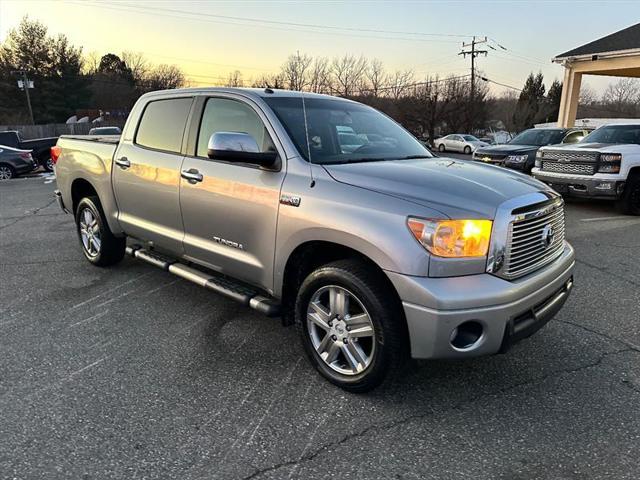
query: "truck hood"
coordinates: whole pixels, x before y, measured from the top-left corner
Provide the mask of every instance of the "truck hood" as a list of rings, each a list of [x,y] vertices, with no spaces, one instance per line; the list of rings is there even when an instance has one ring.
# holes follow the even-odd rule
[[[483,147],[476,150],[476,155],[483,154],[501,154],[505,155],[512,154],[522,154],[536,151],[541,147],[530,145],[522,145],[502,144],[504,145],[499,145]]]
[[[575,144],[556,145],[547,147],[543,147],[543,151],[554,150],[561,150],[582,151],[580,150],[603,152],[608,152],[621,153],[621,148],[625,151],[629,149],[638,149],[638,144],[620,144],[598,143],[573,143]]]
[[[385,194],[437,210],[452,218],[494,218],[497,207],[506,200],[530,193],[551,190],[546,185],[528,176],[502,168],[477,162],[438,157],[431,159],[385,161],[334,165],[325,165],[326,170],[336,181]]]

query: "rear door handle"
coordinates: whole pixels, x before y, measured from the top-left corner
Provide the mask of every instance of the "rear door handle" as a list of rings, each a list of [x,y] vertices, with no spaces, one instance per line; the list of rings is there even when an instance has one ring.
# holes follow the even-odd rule
[[[131,165],[130,161],[126,158],[128,157],[122,157],[120,158],[115,160],[115,163],[119,166],[124,169],[129,168]]]
[[[203,180],[203,176],[197,169],[191,168],[193,169],[186,170],[182,170],[181,173],[182,178],[184,178],[190,182],[188,183],[194,184],[197,182],[202,182]]]

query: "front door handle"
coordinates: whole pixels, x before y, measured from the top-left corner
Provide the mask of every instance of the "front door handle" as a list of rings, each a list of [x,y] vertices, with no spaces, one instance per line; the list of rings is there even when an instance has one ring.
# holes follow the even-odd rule
[[[202,182],[203,180],[203,176],[197,169],[191,168],[193,169],[186,170],[182,170],[181,173],[182,178],[184,178],[190,182],[188,183],[194,184],[197,182]]]
[[[124,169],[129,168],[131,165],[130,161],[126,158],[128,157],[122,157],[120,158],[115,160],[115,163],[119,166]]]

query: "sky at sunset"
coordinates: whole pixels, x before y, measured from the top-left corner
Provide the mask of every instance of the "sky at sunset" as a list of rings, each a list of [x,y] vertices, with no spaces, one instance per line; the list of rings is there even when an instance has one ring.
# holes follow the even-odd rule
[[[240,70],[245,79],[277,71],[288,55],[297,51],[311,55],[333,57],[347,53],[380,59],[388,70],[412,69],[418,78],[431,74],[462,75],[469,72],[469,61],[458,55],[462,41],[469,41],[473,35],[491,38],[488,58],[479,58],[477,68],[492,80],[520,88],[529,72],[542,70],[547,84],[562,76],[562,68],[550,62],[553,56],[640,21],[640,1],[556,2],[535,1],[483,2],[460,1],[434,2],[315,1],[279,2],[118,1],[102,2],[71,0],[60,1],[0,0],[0,41],[27,15],[46,24],[51,34],[63,33],[86,53],[142,52],[152,63],[176,64],[181,67],[192,85],[220,84],[233,70]],[[584,82],[600,92],[611,79],[590,77]],[[502,91],[503,87],[494,86],[494,91]]]

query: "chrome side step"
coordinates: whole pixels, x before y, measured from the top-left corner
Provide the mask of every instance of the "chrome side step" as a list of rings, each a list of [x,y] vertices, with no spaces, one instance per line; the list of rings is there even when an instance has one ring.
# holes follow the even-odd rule
[[[167,271],[175,275],[239,302],[270,317],[280,316],[280,305],[273,299],[261,294],[259,290],[221,275],[204,272],[196,268],[180,263],[176,260],[153,251],[146,250],[139,245],[126,246],[126,254]]]

